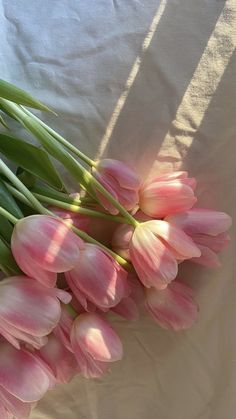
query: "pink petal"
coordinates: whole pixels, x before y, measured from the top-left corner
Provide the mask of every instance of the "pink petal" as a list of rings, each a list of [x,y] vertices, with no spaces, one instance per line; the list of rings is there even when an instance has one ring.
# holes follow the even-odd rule
[[[49,376],[46,372],[36,360],[32,354],[23,350],[17,350],[7,343],[1,342],[0,347],[0,385],[11,394],[24,402],[33,402],[38,400],[43,397],[43,396],[49,388],[51,383]]]
[[[138,307],[134,300],[132,298],[128,297],[125,297],[120,303],[114,307],[110,309],[111,311],[125,319],[131,321],[135,321],[139,319],[139,312]]]
[[[89,354],[83,353],[83,352],[77,342],[73,342],[73,337],[72,339],[73,344],[75,351],[75,356],[76,358],[81,371],[82,375],[87,378],[97,378],[101,377],[108,371],[110,367],[110,363],[106,362],[101,362],[93,359]]]
[[[130,189],[138,189],[140,186],[140,181],[136,173],[128,166],[124,163],[120,161],[112,159],[103,159],[98,163],[97,168],[97,170],[105,176],[109,175],[110,176],[117,180],[120,185],[125,188]]]
[[[192,258],[191,261],[192,262],[211,268],[217,268],[221,266],[219,259],[216,253],[206,246],[198,245],[201,251],[201,256],[198,258]]]
[[[218,253],[225,249],[225,248],[229,243],[231,239],[230,238],[229,234],[225,233],[221,233],[216,236],[212,236],[204,234],[195,234],[191,236],[194,242],[197,243],[198,247],[200,246],[198,245],[202,245],[211,249],[213,252]]]
[[[206,209],[195,208],[187,212],[175,215],[167,216],[165,220],[183,229],[186,233],[191,234],[196,234],[200,233],[207,234],[214,236],[227,231],[230,227],[232,223],[231,217],[225,213]]]
[[[0,404],[2,403],[10,414],[12,415],[18,419],[25,419],[29,417],[31,411],[32,405],[31,403],[25,403],[19,400],[6,391],[3,387],[0,386]],[[7,419],[9,418],[8,414],[5,413],[5,417],[3,411],[1,411],[1,405],[0,407],[0,415],[1,419]]]
[[[103,308],[108,308],[115,305],[124,297],[127,292],[128,285],[126,280],[127,274],[125,270],[112,258],[103,251],[97,245],[86,244],[85,250],[81,252],[78,262],[74,269],[67,273],[66,274],[66,278],[71,287],[73,282],[73,292],[77,297],[79,299],[76,293],[76,287],[93,303],[97,306]]]
[[[36,262],[41,268],[51,272],[63,272],[72,268],[78,258],[79,253],[79,249],[76,236],[66,224],[51,216],[37,215],[33,215],[22,219],[17,223],[14,229],[11,244],[13,254],[17,262],[18,254],[20,259],[22,259],[21,253],[23,253],[25,258],[29,259],[29,263],[32,261]]]
[[[48,338],[48,343],[43,347],[41,349],[38,354],[43,360],[51,369],[56,378],[58,383],[67,383],[72,379],[75,374],[79,372],[79,368],[76,359],[55,336],[51,334]]]
[[[156,218],[164,217],[170,214],[181,212],[185,211],[191,208],[196,203],[196,199],[193,192],[192,187],[188,186],[185,181],[179,180],[178,179],[171,181],[162,181],[152,182],[144,187],[140,192],[140,200],[139,204],[142,211],[148,215],[152,217],[158,217]]]
[[[186,258],[199,257],[201,253],[199,249],[195,244],[191,238],[180,229],[165,221],[161,220],[155,220],[151,221],[148,221],[145,223],[146,227],[150,229],[155,235],[159,236],[168,243],[168,245],[174,249],[179,254]]]
[[[177,281],[173,281],[165,290],[156,290],[152,288],[147,291],[146,307],[148,311],[157,323],[162,327],[166,329],[171,329],[177,331],[186,329],[192,326],[195,322],[197,318],[198,309],[197,305],[192,298],[192,293],[186,285]]]
[[[78,316],[75,321],[71,332],[71,336],[72,348],[73,346],[73,342],[78,342],[80,347],[82,351],[88,353],[94,360],[98,361],[107,362],[111,362],[116,361],[121,359],[123,355],[123,351],[122,344],[118,336],[109,324],[102,318],[95,314],[90,314],[86,313]]]
[[[17,328],[21,331],[39,337],[47,335],[56,325],[60,319],[61,311],[60,303],[57,298],[58,293],[65,293],[65,292],[44,287],[36,281],[26,277],[21,276],[17,276],[6,279],[0,283],[0,324],[6,322],[11,326]]]
[[[170,252],[164,245],[153,233],[149,228],[146,228],[146,223],[136,228],[133,235],[130,248],[130,257],[136,271],[142,283],[147,287],[153,286],[159,289],[163,288],[176,277],[178,269],[177,263],[176,261]]]

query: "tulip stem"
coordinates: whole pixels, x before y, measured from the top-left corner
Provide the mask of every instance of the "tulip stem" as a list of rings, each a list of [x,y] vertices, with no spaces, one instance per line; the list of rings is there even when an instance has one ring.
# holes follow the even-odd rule
[[[51,134],[58,142],[64,146],[91,167],[95,167],[96,166],[96,162],[91,159],[83,153],[76,147],[63,137],[51,128],[46,124],[27,109],[26,108],[22,106],[22,107],[27,115],[31,117],[47,130],[47,132]]]
[[[4,160],[0,159],[0,172],[7,177],[18,190],[21,191],[24,196],[31,202],[33,207],[38,211],[40,212],[44,211],[44,214],[46,210],[47,211],[37,199],[28,189],[18,178],[8,167],[3,161]]]
[[[11,222],[11,223],[15,224],[20,220],[14,216],[9,212],[2,207],[0,205],[0,214]]]
[[[87,191],[93,195],[96,190],[100,192],[120,213],[129,223],[135,227],[139,225],[138,221],[134,219],[130,213],[101,185],[93,175],[80,164],[61,144],[58,144],[57,140],[34,118],[26,112],[22,107],[11,102],[5,99],[0,99],[0,104],[3,103],[4,109],[20,122],[23,126],[35,136],[47,151],[52,156],[62,163],[62,164],[71,174]]]

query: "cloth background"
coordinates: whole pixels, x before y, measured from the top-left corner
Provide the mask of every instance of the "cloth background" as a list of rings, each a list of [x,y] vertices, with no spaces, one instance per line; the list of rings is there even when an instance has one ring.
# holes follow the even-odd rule
[[[43,115],[43,119],[91,156],[108,156],[124,160],[134,166],[143,178],[154,171],[170,169],[186,169],[197,178],[199,205],[228,212],[234,217],[236,208],[235,165],[236,71],[236,0],[60,0],[0,0],[0,77],[23,87],[55,109],[59,117]],[[235,321],[236,317],[235,242],[235,223],[232,229],[232,245],[221,257],[222,267],[213,271],[190,264],[181,269],[180,276],[196,290],[196,297],[200,307],[199,321],[191,330],[179,333],[164,331],[144,315],[137,323],[130,324],[114,318],[114,325],[124,341],[125,357],[112,368],[112,372],[102,379],[90,381],[77,376],[70,385],[60,386],[46,395],[32,414],[31,419],[234,419],[236,414],[236,342]]]

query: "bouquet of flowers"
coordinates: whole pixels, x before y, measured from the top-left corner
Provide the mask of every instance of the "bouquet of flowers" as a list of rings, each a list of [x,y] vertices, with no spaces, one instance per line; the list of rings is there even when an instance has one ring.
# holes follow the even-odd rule
[[[228,230],[231,224],[231,217],[222,212],[194,207],[197,200],[195,196],[196,180],[183,171],[167,173],[141,181],[137,173],[123,162],[107,158],[95,162],[29,111],[28,107],[50,112],[46,106],[27,93],[7,82],[0,81],[0,123],[7,128],[5,114],[19,123],[37,139],[39,147],[11,134],[3,128],[0,133],[0,151],[5,160],[0,159],[0,268],[4,275],[0,287],[0,418],[28,418],[31,410],[44,394],[58,383],[67,383],[77,374],[90,378],[100,377],[110,369],[112,363],[122,359],[123,351],[122,342],[111,324],[110,312],[129,321],[137,320],[141,309],[149,313],[156,323],[163,328],[178,331],[191,327],[197,319],[198,307],[191,288],[178,278],[178,266],[187,260],[211,268],[219,266],[219,254],[229,242]],[[106,220],[113,221],[112,237],[108,246],[94,237],[92,223],[97,219],[106,231]],[[73,191],[69,190],[54,165],[51,157],[59,161],[66,169],[79,187]]]

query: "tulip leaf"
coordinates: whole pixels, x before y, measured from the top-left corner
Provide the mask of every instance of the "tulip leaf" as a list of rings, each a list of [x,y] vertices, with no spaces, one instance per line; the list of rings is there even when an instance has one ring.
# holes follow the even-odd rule
[[[0,115],[0,124],[2,124],[5,128],[9,129],[9,128],[6,123],[1,114]]]
[[[0,180],[0,206],[7,210],[8,211],[13,215],[18,218],[22,218],[23,217],[23,213],[22,212],[16,203],[13,197],[1,179]]]
[[[20,269],[19,268],[15,261],[9,246],[0,238],[0,269],[4,272],[9,275],[12,275],[21,273]]]
[[[23,105],[44,111],[53,112],[52,110],[28,93],[14,85],[1,79],[0,80],[0,97],[11,101],[15,103]]]
[[[50,185],[59,190],[64,190],[65,187],[59,175],[53,165],[48,155],[44,150],[13,136],[4,133],[0,133],[0,153],[4,154],[8,159],[18,165],[22,168],[33,175],[41,179]]]
[[[10,243],[13,230],[13,226],[12,225],[6,218],[1,215],[0,216],[0,237],[1,237],[6,241]]]

